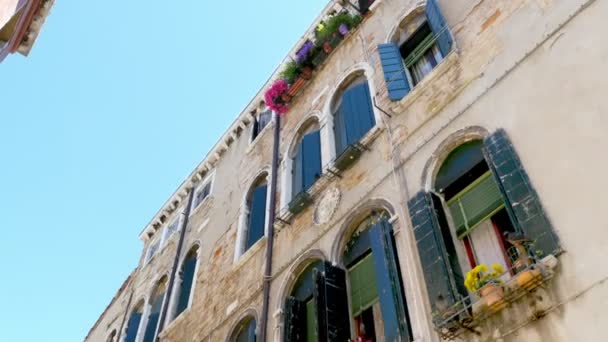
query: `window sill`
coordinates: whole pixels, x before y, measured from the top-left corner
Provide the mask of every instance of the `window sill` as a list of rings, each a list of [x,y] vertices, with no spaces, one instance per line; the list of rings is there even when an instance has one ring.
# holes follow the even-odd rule
[[[248,155],[254,150],[260,140],[263,140],[263,137],[268,134],[270,134],[266,132],[272,131],[272,130],[268,128],[273,127],[274,127],[276,119],[275,121],[274,117],[258,134],[255,138],[256,139],[252,140],[247,148],[245,153]]]
[[[389,101],[393,104],[391,110],[398,115],[405,111],[403,110],[412,105],[415,101],[429,90],[432,89],[432,85],[440,78],[449,71],[459,62],[459,55],[454,48],[442,61],[442,62],[438,65],[416,85],[411,90],[404,98],[396,102]]]
[[[171,321],[162,331],[159,335],[159,339],[164,339],[166,336],[170,334],[172,330],[174,330],[176,326],[179,326],[179,323],[184,320],[187,315],[191,310],[191,306],[187,308]]]
[[[493,316],[504,310],[510,310],[509,314],[498,316],[501,325],[507,324],[501,317],[523,316],[516,306],[531,306],[526,302],[520,300],[534,293],[548,283],[554,276],[558,261],[555,256],[549,255],[536,263],[517,273],[504,283],[499,286],[503,293],[495,300],[491,300],[476,293],[470,295],[436,316],[435,326],[443,339],[452,340],[480,326]],[[537,319],[539,317],[522,317],[522,320]],[[539,309],[531,310],[533,315]]]
[[[268,237],[264,236],[250,247],[247,251],[245,251],[233,265],[232,271],[236,271],[240,269],[262,249],[266,245]]]

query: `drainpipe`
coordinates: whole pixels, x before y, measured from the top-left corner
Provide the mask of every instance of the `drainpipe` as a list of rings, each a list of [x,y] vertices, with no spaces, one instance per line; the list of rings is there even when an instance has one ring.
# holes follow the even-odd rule
[[[177,247],[172,270],[170,276],[164,301],[161,309],[156,336],[156,341],[160,341],[158,337],[163,330],[165,321],[166,318],[170,300],[172,296],[172,292],[174,285],[178,267],[179,265],[179,261],[184,242],[192,204],[194,193],[194,187],[190,192],[186,208],[182,212],[183,218],[181,226],[180,236]]]
[[[266,342],[268,317],[269,309],[269,301],[272,270],[272,263],[274,236],[274,225],[276,214],[275,210],[276,204],[276,194],[278,174],[278,161],[279,149],[280,127],[280,116],[275,113],[274,141],[272,162],[271,169],[272,175],[270,189],[271,193],[270,202],[269,222],[265,266],[265,270],[263,282],[263,303],[260,327],[259,342]]]

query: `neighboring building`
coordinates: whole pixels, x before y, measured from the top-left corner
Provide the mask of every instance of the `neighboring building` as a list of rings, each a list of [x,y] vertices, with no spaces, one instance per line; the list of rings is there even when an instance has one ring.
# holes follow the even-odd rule
[[[29,54],[55,0],[0,0],[0,63],[10,54],[18,52],[26,56]]]
[[[364,15],[359,27],[353,28],[325,59],[317,59],[311,80],[294,82],[289,112],[279,117],[270,115],[263,101],[265,91],[278,76],[277,72],[140,234],[144,245],[141,261],[84,341],[255,341],[343,341],[361,334],[378,341],[435,341],[452,339],[466,341],[607,341],[608,333],[600,327],[608,318],[608,268],[602,259],[608,246],[608,222],[599,215],[606,209],[608,128],[608,85],[607,0],[398,0],[358,1]],[[477,292],[475,281],[467,272],[482,264],[500,264],[506,271],[496,283]],[[332,1],[289,54],[293,58],[332,11],[357,11],[349,2]],[[277,171],[273,170],[274,131],[279,126]],[[268,250],[272,256],[269,274],[265,263]]]

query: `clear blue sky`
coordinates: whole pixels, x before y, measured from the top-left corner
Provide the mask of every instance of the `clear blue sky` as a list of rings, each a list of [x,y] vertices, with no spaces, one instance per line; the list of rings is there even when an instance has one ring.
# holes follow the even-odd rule
[[[0,262],[2,273],[0,284],[0,340],[10,342],[81,342],[121,284],[138,262],[142,247],[137,235],[248,102],[327,2],[323,0],[303,1],[183,1],[167,2],[136,0],[80,1],[57,1],[30,56],[10,55],[0,66],[0,211],[1,215]]]

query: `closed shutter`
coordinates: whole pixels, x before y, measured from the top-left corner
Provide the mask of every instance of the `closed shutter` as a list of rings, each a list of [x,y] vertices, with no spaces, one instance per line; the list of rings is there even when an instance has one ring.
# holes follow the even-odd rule
[[[252,199],[250,211],[250,216],[248,234],[246,250],[248,249],[264,235],[264,230],[266,214],[266,209],[267,185],[259,185],[254,191],[252,195]]]
[[[375,121],[371,101],[369,87],[367,81],[360,83],[352,86],[343,93],[342,106],[345,112],[347,143],[347,145],[359,142],[370,130],[375,125]]]
[[[305,317],[306,313],[306,305],[302,302],[293,297],[289,297],[286,301],[284,315],[284,342],[305,342],[306,333],[302,325],[303,321],[301,317]]]
[[[426,5],[426,12],[427,20],[433,32],[437,38],[437,42],[439,49],[444,57],[451,51],[453,43],[453,39],[448,25],[445,19],[440,10],[437,0],[427,0]]]
[[[176,316],[183,312],[183,311],[187,309],[189,303],[189,299],[191,294],[197,260],[195,254],[187,258],[184,263],[182,270],[180,289],[179,297],[176,312]]]
[[[302,190],[308,190],[321,175],[321,158],[320,135],[320,131],[315,131],[305,135],[302,140],[303,168]]]
[[[395,249],[391,225],[383,219],[371,227],[368,232],[371,244],[379,298],[381,307],[384,329],[386,339],[392,341],[411,341],[409,319],[402,286],[399,266]]]
[[[125,338],[124,342],[135,342],[135,341],[141,320],[142,316],[141,312],[134,311],[131,315],[127,324],[127,326]]]
[[[151,311],[148,317],[148,320],[144,335],[143,342],[154,342],[158,324],[159,320],[160,312],[164,296],[163,292],[162,294],[155,298],[153,302],[151,307]]]
[[[504,202],[497,183],[489,171],[483,175],[449,201],[447,204],[450,209],[455,225],[457,236],[461,238],[467,235],[480,223],[490,217],[504,207]]]
[[[433,312],[441,311],[451,306],[467,293],[463,286],[462,272],[459,266],[455,249],[439,199],[432,194],[421,191],[408,201],[408,205],[420,260],[422,266],[429,298]]]
[[[541,256],[559,253],[560,249],[559,240],[548,218],[545,213],[537,193],[532,184],[508,136],[504,130],[500,129],[484,139],[484,154],[499,186],[510,217],[518,230],[523,232],[527,238],[534,242],[534,252]]]
[[[322,273],[315,269],[313,272],[315,286],[313,294],[317,311],[317,332],[318,341],[340,342],[347,341],[350,337],[350,322],[348,308],[348,299],[346,289],[346,280],[345,271],[339,268],[332,266],[330,262],[325,262],[324,272]]]
[[[351,295],[351,302],[352,316],[356,317],[361,314],[361,312],[368,308],[378,300],[378,291],[376,283],[376,274],[374,268],[374,262],[372,254],[369,254],[353,266],[348,270]]]
[[[313,298],[306,303],[306,342],[318,342],[316,329],[317,328],[315,302]]]
[[[402,57],[400,53],[399,48],[396,44],[378,44],[378,50],[383,70],[386,85],[388,92],[389,99],[393,101],[398,101],[405,97],[410,92],[410,85],[405,70]]]

